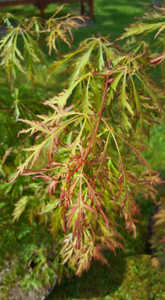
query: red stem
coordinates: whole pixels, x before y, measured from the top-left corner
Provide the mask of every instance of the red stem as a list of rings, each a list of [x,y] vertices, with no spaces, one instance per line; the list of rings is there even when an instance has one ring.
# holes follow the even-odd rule
[[[105,99],[107,91],[109,78],[109,74],[107,74],[107,76],[105,86],[104,93],[103,95],[101,104],[99,112],[97,115],[99,117],[96,125],[94,133],[91,139],[87,149],[85,153],[82,158],[81,162],[80,163],[72,173],[68,176],[66,180],[68,180],[80,167],[84,162],[89,153],[90,150],[97,133],[99,126],[100,121],[102,117],[102,112]]]
[[[165,55],[160,55],[162,56],[159,56],[149,61],[150,64],[159,64],[163,58],[164,56]],[[96,75],[101,75],[103,77],[107,77],[107,75],[113,75],[113,74],[112,72],[108,72],[108,73],[104,75],[105,74],[99,74],[99,72],[95,72],[91,74]],[[142,64],[136,68],[139,70],[142,68],[144,68],[144,66],[146,65]],[[123,66],[118,68],[115,70],[125,69],[125,66]],[[109,83],[112,83],[114,80],[114,78],[110,78],[109,81]],[[127,71],[126,75],[129,75],[129,72]]]

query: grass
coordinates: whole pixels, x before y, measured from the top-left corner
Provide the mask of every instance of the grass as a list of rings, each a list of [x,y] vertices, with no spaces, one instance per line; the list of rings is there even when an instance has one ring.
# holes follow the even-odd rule
[[[75,46],[82,40],[92,35],[96,35],[100,31],[101,34],[106,36],[110,34],[110,39],[113,40],[119,36],[123,31],[125,27],[132,23],[134,18],[141,16],[144,12],[148,10],[149,4],[151,4],[151,0],[136,0],[132,1],[126,0],[94,0],[94,21],[97,27],[80,28],[79,30],[75,30],[74,35],[74,42]],[[25,6],[16,6],[8,8],[3,8],[3,10],[14,14],[15,15],[23,15],[28,17],[36,15],[39,16],[40,12],[38,9],[31,5]],[[79,2],[74,2],[69,5],[65,6],[59,16],[64,15],[68,13],[72,13],[78,15],[80,11]],[[49,18],[56,11],[56,7],[60,4],[50,4],[45,11],[45,19]]]
[[[138,235],[135,241],[131,233],[125,233],[126,242],[125,247],[126,252],[118,251],[115,257],[112,252],[107,252],[106,255],[110,265],[110,269],[106,266],[101,266],[100,262],[92,262],[89,272],[83,272],[81,279],[75,276],[70,279],[65,278],[61,285],[56,287],[52,293],[47,299],[50,300],[83,300],[87,299],[92,300],[126,300],[136,300],[165,299],[165,277],[163,271],[157,272],[151,265],[150,257],[145,254],[145,243],[147,239],[148,229],[148,217],[154,205],[150,200],[147,202],[143,202],[141,221],[137,224],[138,230]],[[77,47],[80,41],[93,35],[97,35],[98,32],[105,36],[110,35],[110,39],[113,40],[123,32],[125,27],[132,23],[134,18],[142,15],[147,9],[151,3],[151,0],[136,0],[132,1],[124,0],[95,0],[94,7],[94,17],[95,27],[80,28],[79,30],[74,30],[74,47]],[[151,133],[150,149],[144,154],[152,168],[160,169],[164,168],[161,163],[165,160],[165,149],[164,128],[161,124],[154,127]],[[54,73],[45,89],[44,84],[46,77],[46,71],[41,68],[39,75],[36,79],[36,83],[38,92],[38,97],[44,99],[51,97],[62,89],[64,84],[64,77],[61,81],[61,73]],[[23,14],[28,17],[41,14],[33,5],[27,6],[22,6],[12,7],[4,9],[16,15]],[[70,13],[79,14],[79,3],[77,2],[63,8],[63,15]],[[45,17],[48,18],[55,12],[57,5],[52,3],[45,11]],[[27,98],[33,91],[33,87],[28,84],[26,88],[29,91],[26,96]],[[26,85],[24,76],[16,84],[19,88],[20,82]],[[46,57],[50,64],[51,64],[55,57]],[[161,193],[164,194],[164,188]],[[3,78],[0,82],[3,83]],[[19,97],[26,97],[24,95]]]
[[[164,271],[157,272],[151,265],[150,259],[148,255],[139,255],[127,257],[118,253],[115,258],[110,254],[107,256],[111,262],[111,268],[103,267],[98,263],[93,264],[89,272],[83,274],[81,278],[74,277],[71,279],[65,279],[61,285],[56,287],[52,293],[48,298],[48,300],[75,300],[79,299],[84,300],[86,299],[91,300],[126,300],[124,299],[133,300],[144,300],[155,299],[160,300],[165,299],[165,291],[164,286],[165,282]]]

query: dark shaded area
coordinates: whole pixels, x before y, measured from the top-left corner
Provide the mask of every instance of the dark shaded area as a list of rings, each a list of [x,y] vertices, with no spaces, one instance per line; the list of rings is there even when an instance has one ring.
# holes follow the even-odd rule
[[[122,282],[126,271],[125,254],[121,251],[117,250],[116,256],[110,251],[105,254],[106,257],[111,267],[104,265],[103,267],[99,261],[93,261],[90,268],[88,272],[83,272],[82,277],[74,276],[71,278],[65,278],[61,284],[56,286],[51,294],[48,298],[48,300],[54,299],[63,300],[75,298],[84,298],[84,292],[85,294],[85,298],[88,299],[96,297],[105,297],[108,293],[113,292],[118,289]]]

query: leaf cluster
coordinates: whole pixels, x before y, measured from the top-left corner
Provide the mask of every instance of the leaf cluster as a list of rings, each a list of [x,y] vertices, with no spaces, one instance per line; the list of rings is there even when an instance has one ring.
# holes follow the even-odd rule
[[[16,70],[18,70],[22,73],[28,75],[30,80],[34,83],[34,78],[37,73],[37,65],[41,63],[43,65],[47,63],[44,60],[44,53],[41,46],[45,40],[49,49],[49,55],[51,55],[53,49],[57,53],[59,53],[57,45],[61,40],[68,45],[71,49],[71,42],[70,38],[73,38],[72,29],[78,27],[78,21],[81,17],[76,18],[69,15],[66,16],[66,22],[61,18],[57,18],[58,12],[62,9],[64,5],[57,9],[56,13],[48,20],[43,20],[38,17],[27,18],[23,17],[16,17],[9,13],[1,13],[0,18],[0,23],[6,27],[7,33],[0,41],[0,66],[5,69],[12,89],[13,89],[13,84],[16,78]],[[68,22],[68,16],[70,17]]]

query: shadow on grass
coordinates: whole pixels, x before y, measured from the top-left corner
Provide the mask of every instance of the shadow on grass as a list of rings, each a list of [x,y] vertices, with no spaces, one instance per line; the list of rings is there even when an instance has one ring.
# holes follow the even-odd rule
[[[83,299],[88,299],[96,297],[104,297],[111,292],[115,292],[121,284],[123,280],[126,269],[125,258],[125,254],[121,251],[116,251],[116,257],[112,252],[108,251],[105,255],[109,263],[110,267],[104,265],[103,267],[99,261],[93,261],[90,268],[88,272],[83,272],[82,277],[74,276],[71,279],[65,278],[61,284],[62,285],[57,285],[51,294],[47,299],[52,300],[58,299],[59,300],[66,300],[78,298]]]

